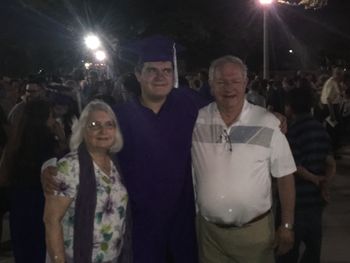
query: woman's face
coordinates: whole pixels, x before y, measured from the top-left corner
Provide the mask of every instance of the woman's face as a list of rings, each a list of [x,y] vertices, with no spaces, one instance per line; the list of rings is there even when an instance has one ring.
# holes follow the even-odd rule
[[[112,118],[110,117],[108,113],[104,111],[99,110],[91,113],[88,119],[87,125],[85,128],[84,140],[89,151],[108,151],[112,146],[116,140],[115,136],[116,132],[116,125]]]

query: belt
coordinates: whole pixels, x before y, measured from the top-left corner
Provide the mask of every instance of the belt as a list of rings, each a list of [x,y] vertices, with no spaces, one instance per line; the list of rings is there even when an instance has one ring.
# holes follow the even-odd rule
[[[225,224],[226,223],[209,222],[217,226],[217,227],[224,228],[237,228],[244,227],[251,224],[261,220],[266,217],[266,216],[270,214],[271,210],[269,208],[269,210],[255,217],[249,221],[247,222],[242,225],[230,224],[231,223]]]

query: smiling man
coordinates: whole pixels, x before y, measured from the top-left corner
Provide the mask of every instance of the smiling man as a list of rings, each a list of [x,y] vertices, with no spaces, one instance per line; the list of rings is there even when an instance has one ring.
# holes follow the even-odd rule
[[[193,144],[192,153],[198,209],[198,238],[200,263],[249,262],[274,262],[274,242],[279,255],[285,253],[293,246],[293,234],[292,230],[294,215],[294,203],[295,195],[293,173],[296,168],[287,140],[280,130],[278,120],[264,108],[252,105],[245,100],[245,91],[247,83],[247,69],[245,65],[238,57],[226,56],[213,61],[209,70],[209,81],[215,101],[199,111],[193,134]],[[271,178],[270,173],[276,178],[282,207],[282,215],[281,224],[274,240],[274,227],[271,210]]]

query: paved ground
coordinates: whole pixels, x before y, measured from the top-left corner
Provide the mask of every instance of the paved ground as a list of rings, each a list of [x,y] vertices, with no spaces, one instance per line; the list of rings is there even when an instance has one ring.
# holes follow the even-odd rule
[[[322,263],[350,263],[350,147],[345,147],[342,152],[342,158],[337,161],[337,175],[332,186],[331,202],[326,208],[324,215],[323,222],[324,235],[323,239],[322,258]]]
[[[338,168],[337,171],[337,175],[332,186],[331,200],[330,204],[326,207],[323,220],[324,230],[322,253],[322,263],[350,263],[350,146],[346,146],[341,152],[342,158],[337,161]],[[0,263],[15,263],[9,251],[5,253],[0,251]],[[8,239],[8,219],[6,219],[4,223],[5,232],[4,234],[3,241]]]

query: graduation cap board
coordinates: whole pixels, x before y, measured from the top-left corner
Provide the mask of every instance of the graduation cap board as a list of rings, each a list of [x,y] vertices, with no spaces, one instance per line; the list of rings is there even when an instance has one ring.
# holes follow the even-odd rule
[[[128,45],[126,49],[138,56],[138,61],[142,63],[146,62],[165,61],[169,61],[173,62],[174,70],[174,87],[178,88],[178,81],[177,58],[177,53],[186,50],[181,45],[176,44],[174,40],[168,37],[160,35],[156,35],[147,37],[132,43]]]

